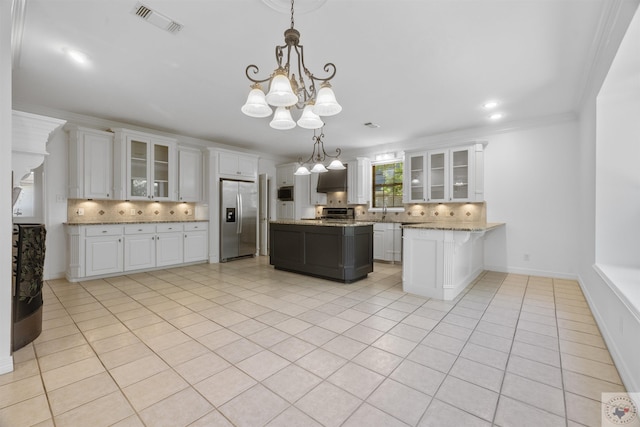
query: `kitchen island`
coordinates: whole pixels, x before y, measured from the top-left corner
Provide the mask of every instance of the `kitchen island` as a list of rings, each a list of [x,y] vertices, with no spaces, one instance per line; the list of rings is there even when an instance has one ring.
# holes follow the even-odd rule
[[[368,273],[373,272],[373,224],[368,222],[358,222],[351,220],[336,221],[324,220],[278,220],[270,222],[270,264],[279,269],[342,282],[350,283],[367,277]]]
[[[417,295],[444,300],[453,300],[470,284],[474,281],[483,270],[484,266],[484,234],[504,225],[503,223],[459,223],[434,222],[428,223],[403,224],[403,290]]]

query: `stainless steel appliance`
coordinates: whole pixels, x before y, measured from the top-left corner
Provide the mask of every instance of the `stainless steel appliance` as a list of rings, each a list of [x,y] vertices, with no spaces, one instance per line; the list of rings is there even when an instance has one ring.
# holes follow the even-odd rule
[[[294,187],[292,186],[286,186],[278,188],[277,195],[278,200],[283,201],[293,201],[294,199]]]
[[[328,221],[344,222],[353,221],[355,217],[355,213],[354,208],[338,208],[324,207],[322,210],[322,214],[321,219]]]
[[[257,216],[258,196],[256,183],[230,180],[221,180],[220,185],[221,202],[220,243],[221,262],[223,262],[236,258],[256,255]]]

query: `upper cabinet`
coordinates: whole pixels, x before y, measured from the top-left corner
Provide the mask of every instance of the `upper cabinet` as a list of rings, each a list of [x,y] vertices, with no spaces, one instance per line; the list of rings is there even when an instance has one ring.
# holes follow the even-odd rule
[[[218,154],[218,175],[223,178],[240,179],[255,181],[257,177],[258,161],[257,157],[233,152],[219,151]]]
[[[68,197],[75,199],[114,199],[113,159],[114,133],[106,132],[72,125],[68,125],[65,129],[69,132],[69,156]]]
[[[115,155],[114,170],[116,195],[118,199],[133,200],[175,201],[177,197],[176,190],[177,170],[176,149],[177,143],[175,139],[124,129],[114,129],[115,135]]]
[[[478,143],[471,145],[424,152],[407,153],[405,157],[404,188],[404,203],[441,202],[476,202],[484,200],[484,193],[483,144]]]
[[[371,200],[371,163],[368,158],[358,157],[356,160],[348,162],[347,169],[347,204],[368,204]]]
[[[201,150],[193,148],[183,147],[178,147],[178,200],[182,202],[199,202],[203,200],[203,155]]]
[[[295,186],[295,176],[296,164],[286,164],[277,166],[276,173],[276,187],[279,188],[285,186]]]

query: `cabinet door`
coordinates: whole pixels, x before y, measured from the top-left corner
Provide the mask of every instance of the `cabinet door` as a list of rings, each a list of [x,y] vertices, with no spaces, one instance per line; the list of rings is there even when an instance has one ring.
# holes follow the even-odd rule
[[[406,202],[423,202],[427,200],[426,187],[427,174],[426,171],[426,154],[424,153],[409,155],[405,163],[405,181],[404,186],[406,189]]]
[[[164,266],[178,264],[183,262],[183,232],[172,232],[170,233],[158,233],[156,236],[156,266]]]
[[[402,230],[400,224],[395,224],[392,231],[393,235],[393,256],[392,261],[397,262],[402,262]]]
[[[85,239],[85,272],[86,276],[91,276],[116,273],[123,271],[123,253],[122,236],[102,236],[98,237],[89,237]]]
[[[385,246],[384,242],[385,230],[382,228],[378,227],[377,228],[378,224],[374,224],[373,243],[373,256],[374,260],[385,260]]]
[[[472,165],[471,160],[472,149],[466,147],[459,149],[452,149],[450,152],[450,157],[449,161],[450,165],[450,181],[449,200],[456,201],[467,201],[471,200],[470,185]]]
[[[178,197],[179,201],[192,202],[198,202],[202,200],[203,165],[202,158],[202,152],[198,150],[193,150],[179,149],[178,156],[178,171],[179,177],[178,179],[179,193]]]
[[[238,169],[239,173],[242,177],[247,178],[255,179],[257,175],[257,170],[258,166],[256,158],[247,156],[239,155],[238,158]]]
[[[149,178],[150,146],[151,144],[149,139],[127,136],[127,159],[128,183],[127,194],[128,198],[133,200],[150,199],[149,186]]]
[[[295,185],[295,178],[294,174],[295,170],[293,165],[282,165],[277,167],[276,171],[276,175],[277,187],[287,186],[291,186]]]
[[[277,207],[277,219],[294,219],[294,202],[278,202]]]
[[[151,188],[149,188],[149,193],[154,200],[170,200],[174,199],[174,192],[173,169],[175,162],[173,159],[174,154],[172,145],[161,143],[154,143],[151,145],[152,161],[152,165],[149,177],[149,181],[151,184]]]
[[[221,152],[218,155],[218,173],[221,175],[227,175],[236,176],[240,174],[238,167],[238,157],[236,154]]]
[[[97,134],[82,132],[82,137],[84,148],[83,164],[84,174],[84,198],[91,199],[109,199],[113,198],[113,135],[101,133]]]
[[[152,268],[156,266],[155,234],[141,234],[139,235],[128,235],[124,237],[124,270],[128,271],[132,270]]]
[[[427,200],[431,202],[434,201],[445,201],[449,199],[449,175],[448,171],[449,165],[449,154],[447,150],[443,150],[439,151],[433,151],[428,154],[429,187]]]
[[[208,256],[208,239],[206,231],[191,231],[184,233],[184,262],[186,263],[206,260]]]

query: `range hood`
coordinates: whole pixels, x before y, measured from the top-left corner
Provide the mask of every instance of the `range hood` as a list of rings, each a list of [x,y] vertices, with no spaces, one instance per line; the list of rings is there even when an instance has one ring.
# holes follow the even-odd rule
[[[347,191],[347,169],[342,170],[330,170],[327,172],[319,174],[318,178],[318,182],[316,191],[320,193],[337,192],[343,192]],[[345,163],[345,167],[349,167]]]

